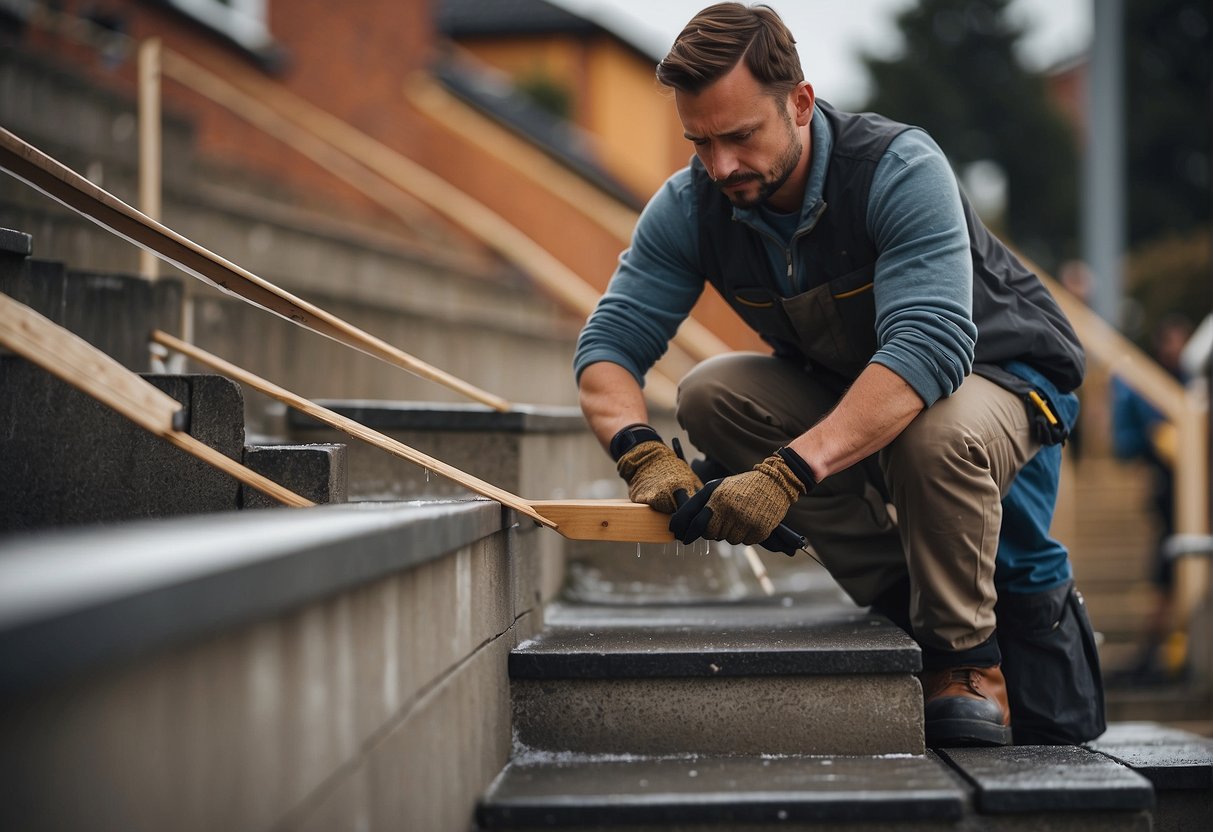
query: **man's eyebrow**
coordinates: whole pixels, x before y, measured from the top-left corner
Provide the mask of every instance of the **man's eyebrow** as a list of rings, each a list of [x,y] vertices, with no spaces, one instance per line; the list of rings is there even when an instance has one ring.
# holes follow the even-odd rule
[[[752,132],[758,128],[759,124],[745,124],[723,133],[717,134],[717,137],[727,139],[740,137]],[[698,136],[684,130],[684,138],[690,141],[700,140],[706,137]]]

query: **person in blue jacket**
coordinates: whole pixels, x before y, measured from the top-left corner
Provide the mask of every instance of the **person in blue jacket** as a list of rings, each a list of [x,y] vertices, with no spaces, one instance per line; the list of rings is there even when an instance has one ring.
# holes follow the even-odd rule
[[[1042,284],[983,225],[961,193],[944,154],[924,131],[874,115],[842,113],[817,98],[805,80],[791,34],[771,8],[720,2],[694,16],[657,69],[658,80],[669,87],[695,157],[649,201],[603,298],[581,332],[575,359],[582,410],[628,484],[630,497],[672,515],[671,528],[685,543],[698,537],[758,545],[783,521],[810,540],[827,568],[855,601],[890,615],[922,648],[927,742],[936,746],[1009,743],[1018,742],[1078,742],[1103,733],[1102,689],[1088,621],[1073,584],[1067,551],[1047,534],[1057,490],[1061,441],[1075,414],[1085,358],[1073,330]],[[705,458],[692,469],[648,425],[642,381],[708,283],[771,345],[772,354],[732,353],[703,362],[680,383],[676,418]]]
[[[1174,565],[1165,553],[1164,544],[1175,531],[1174,520],[1175,505],[1174,474],[1176,447],[1175,429],[1158,409],[1120,377],[1113,376],[1111,384],[1113,451],[1118,458],[1125,460],[1139,459],[1145,462],[1151,473],[1149,506],[1157,531],[1150,573],[1155,592],[1140,654],[1131,666],[1115,675],[1115,682],[1132,684],[1167,680],[1178,675],[1181,662],[1161,660],[1160,650],[1167,640],[1172,623],[1171,599],[1174,582]],[[1181,383],[1186,383],[1186,375],[1181,367],[1181,355],[1192,333],[1192,323],[1182,315],[1172,314],[1163,317],[1154,328],[1151,339],[1153,355],[1163,369]]]

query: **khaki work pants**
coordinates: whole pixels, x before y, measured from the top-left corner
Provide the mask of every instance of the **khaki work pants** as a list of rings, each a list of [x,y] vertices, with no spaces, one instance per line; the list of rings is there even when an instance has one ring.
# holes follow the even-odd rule
[[[909,573],[910,613],[916,639],[927,648],[956,651],[981,645],[992,635],[995,625],[995,562],[1002,517],[1001,501],[1020,469],[1041,447],[1030,431],[1025,406],[1018,396],[981,377],[970,374],[957,392],[926,409],[884,450],[826,479],[793,506],[785,522],[809,539],[827,569],[857,604],[866,606]],[[837,403],[838,395],[793,363],[758,354],[734,353],[707,360],[691,371],[681,382],[676,416],[694,446],[732,472],[743,472],[811,427]],[[896,524],[886,508],[886,495],[896,509]]]

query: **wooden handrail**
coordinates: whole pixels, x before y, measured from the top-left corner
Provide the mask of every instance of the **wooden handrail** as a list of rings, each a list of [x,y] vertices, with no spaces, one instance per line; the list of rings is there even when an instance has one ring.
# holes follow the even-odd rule
[[[225,108],[295,150],[325,166],[332,173],[377,203],[413,220],[421,203],[484,243],[534,280],[541,288],[563,306],[583,316],[596,305],[599,293],[577,274],[500,215],[419,164],[273,82],[233,70],[223,77],[174,51],[165,48],[161,59],[164,74]],[[676,390],[675,381],[656,369],[648,379],[647,395],[661,406],[673,407]]]
[[[511,409],[507,400],[480,389],[409,354],[236,265],[148,217],[8,131],[0,127],[0,168],[115,234],[147,250],[218,289],[339,342],[419,376],[438,383],[499,411]]]
[[[1173,475],[1175,486],[1174,526],[1177,533],[1201,535],[1209,533],[1208,404],[1206,397],[1187,389],[1166,372],[1151,358],[1045,273],[1023,257],[1025,263],[1038,274],[1052,293],[1073,325],[1090,358],[1100,363],[1147,399],[1176,428],[1178,449]],[[1206,559],[1184,558],[1176,564],[1177,578],[1172,591],[1177,620],[1180,626],[1187,628],[1193,613],[1207,596],[1210,589],[1210,565]]]

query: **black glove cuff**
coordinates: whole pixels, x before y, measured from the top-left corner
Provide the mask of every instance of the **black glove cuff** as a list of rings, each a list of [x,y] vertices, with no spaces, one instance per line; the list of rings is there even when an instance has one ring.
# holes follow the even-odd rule
[[[812,470],[801,456],[788,447],[782,447],[775,452],[780,456],[804,486],[806,495],[816,486],[817,481],[813,474]]]
[[[661,442],[661,438],[654,428],[644,423],[634,423],[623,428],[614,435],[609,446],[609,453],[613,461],[618,462],[620,458],[630,450],[643,442],[655,440]]]

